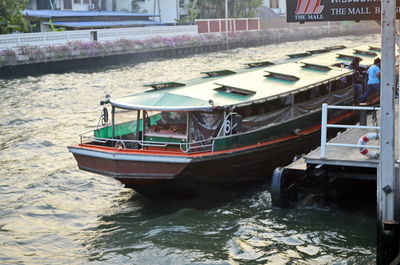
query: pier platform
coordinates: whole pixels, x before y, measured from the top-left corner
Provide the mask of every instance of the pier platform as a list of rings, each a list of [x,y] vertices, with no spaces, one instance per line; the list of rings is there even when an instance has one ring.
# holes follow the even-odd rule
[[[325,149],[325,157],[321,156],[321,147],[319,147],[303,157],[305,164],[314,165],[330,165],[337,166],[356,167],[377,168],[379,164],[379,158],[370,158],[360,153],[359,148],[344,146],[329,146],[329,144],[350,144],[357,145],[358,140],[364,135],[371,132],[379,132],[379,130],[375,130],[354,128],[350,128],[343,132],[338,134],[335,138],[331,139]],[[380,126],[380,111],[376,111],[376,115],[369,115],[367,119],[366,126]],[[380,144],[378,140],[368,141],[366,145],[372,145],[376,146]],[[398,151],[398,142],[396,138],[395,147],[395,157],[397,157]],[[398,127],[396,123],[395,135],[398,135]],[[398,107],[396,107],[396,121],[398,118]]]

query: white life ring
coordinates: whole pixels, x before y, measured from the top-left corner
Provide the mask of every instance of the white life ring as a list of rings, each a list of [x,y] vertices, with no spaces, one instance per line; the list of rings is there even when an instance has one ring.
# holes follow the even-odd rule
[[[229,135],[231,132],[231,124],[230,120],[226,120],[225,123],[224,127],[224,131],[225,135]]]
[[[358,141],[358,145],[366,145],[367,142],[371,140],[378,140],[379,138],[379,134],[377,133],[369,133],[367,134],[362,136]],[[361,147],[360,149],[360,153],[370,158],[378,158],[379,156],[379,151],[370,151],[365,147]]]

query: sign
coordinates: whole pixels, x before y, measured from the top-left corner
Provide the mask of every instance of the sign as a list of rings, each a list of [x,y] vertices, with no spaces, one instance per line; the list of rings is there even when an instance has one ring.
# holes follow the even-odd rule
[[[349,21],[372,20],[380,20],[381,8],[381,0],[286,0],[287,10],[287,22],[305,22],[328,21]],[[400,5],[400,0],[397,0],[396,14],[398,19],[400,17],[399,7]]]

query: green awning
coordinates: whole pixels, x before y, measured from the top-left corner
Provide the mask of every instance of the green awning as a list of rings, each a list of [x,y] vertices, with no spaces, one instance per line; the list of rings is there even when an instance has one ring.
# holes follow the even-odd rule
[[[157,110],[182,111],[190,111],[197,110],[212,111],[212,105],[210,105],[208,101],[203,100],[187,96],[179,95],[168,92],[153,93],[146,92],[137,94],[116,99],[117,100],[109,100],[113,106],[129,109]]]

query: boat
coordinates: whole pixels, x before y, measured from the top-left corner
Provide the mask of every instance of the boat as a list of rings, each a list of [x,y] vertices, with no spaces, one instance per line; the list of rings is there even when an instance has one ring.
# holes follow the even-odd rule
[[[103,101],[102,118],[96,129],[80,135],[80,143],[68,146],[69,151],[73,154],[81,170],[112,177],[123,183],[126,187],[131,188],[149,197],[164,197],[178,194],[195,195],[214,189],[240,189],[260,183],[270,181],[273,170],[292,161],[295,156],[306,152],[319,145],[322,103],[341,105],[353,105],[353,70],[345,68],[355,56],[362,58],[362,67],[367,68],[380,53],[379,47],[365,45],[357,48],[331,47],[302,53],[289,58],[295,58],[278,63],[266,62],[249,63],[242,71],[220,70],[204,72],[205,77],[185,82],[150,83],[143,92],[114,99],[107,95]],[[357,121],[358,113],[353,111],[336,110],[329,113],[329,123],[353,124]],[[338,132],[331,129],[328,137],[332,137]]]

